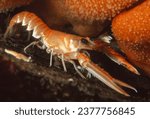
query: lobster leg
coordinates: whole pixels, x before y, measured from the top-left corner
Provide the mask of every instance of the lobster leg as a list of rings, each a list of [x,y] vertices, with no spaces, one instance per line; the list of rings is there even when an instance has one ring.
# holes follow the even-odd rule
[[[135,67],[128,62],[125,58],[118,53],[106,43],[102,41],[98,40],[96,40],[95,43],[99,45],[96,46],[96,50],[100,50],[101,51],[113,61],[119,65],[121,65],[130,71],[138,75],[140,75],[140,74]]]
[[[64,60],[64,55],[62,53],[61,58],[62,64],[65,72],[67,72],[67,70]]]
[[[27,52],[26,52],[28,48],[32,46],[36,45],[41,41],[33,41],[33,42],[29,44],[29,45],[24,48],[24,51],[27,55]]]
[[[9,26],[6,31],[4,35],[4,39],[6,39],[11,31],[12,31],[12,27]]]
[[[53,49],[51,49],[50,55],[50,59],[49,63],[50,61],[49,66],[51,67],[52,66],[53,56]]]
[[[85,77],[78,69],[74,61],[71,60],[69,61],[72,65],[73,63],[74,68],[79,75],[83,78],[85,79]]]

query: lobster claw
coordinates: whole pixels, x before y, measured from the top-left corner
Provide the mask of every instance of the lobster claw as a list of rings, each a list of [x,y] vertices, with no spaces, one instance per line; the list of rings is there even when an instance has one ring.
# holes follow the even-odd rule
[[[96,45],[95,46],[95,50],[103,52],[103,53],[113,61],[119,65],[121,65],[127,69],[135,74],[140,75],[140,74],[136,68],[131,64],[122,56],[118,53],[106,43],[100,40],[96,40],[94,41]],[[108,37],[110,36],[105,36]]]
[[[95,77],[99,80],[101,81],[109,87],[121,94],[125,95],[126,96],[130,96],[127,92],[123,90],[120,86],[128,88],[134,90],[136,92],[138,91],[133,87],[128,84],[118,80],[114,78],[103,69],[98,66],[94,63],[84,54],[80,53],[78,57],[80,58],[78,58],[80,65],[81,65],[89,72]]]

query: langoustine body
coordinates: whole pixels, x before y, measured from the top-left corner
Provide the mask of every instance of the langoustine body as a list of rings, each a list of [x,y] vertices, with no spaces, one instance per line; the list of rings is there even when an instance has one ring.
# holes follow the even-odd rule
[[[5,40],[12,29],[13,31],[13,26],[16,24],[20,23],[23,25],[21,26],[26,26],[27,31],[29,31],[33,30],[32,36],[39,40],[38,41],[34,41],[31,43],[26,47],[24,49],[25,53],[30,46],[35,45],[39,47],[41,49],[45,49],[48,54],[50,54],[50,67],[52,64],[52,59],[53,55],[57,56],[61,59],[64,70],[64,71],[68,71],[65,65],[65,61],[72,63],[75,69],[79,75],[83,78],[85,78],[83,74],[79,71],[74,60],[78,61],[82,68],[86,70],[98,79],[114,90],[126,96],[130,95],[119,86],[121,86],[132,89],[136,91],[137,90],[133,87],[125,83],[114,78],[108,73],[100,67],[95,64],[95,63],[91,61],[87,53],[86,53],[82,50],[97,50],[98,48],[102,48],[104,53],[105,53],[109,56],[114,58],[118,62],[134,73],[138,74],[138,71],[130,64],[119,55],[119,54],[109,47],[102,42],[96,41],[92,41],[87,37],[81,37],[76,35],[70,34],[65,33],[50,29],[43,21],[34,14],[26,11],[25,11],[15,15],[11,20],[7,29],[4,36]],[[42,46],[38,45],[42,43]],[[105,50],[105,49],[109,48],[109,50]]]

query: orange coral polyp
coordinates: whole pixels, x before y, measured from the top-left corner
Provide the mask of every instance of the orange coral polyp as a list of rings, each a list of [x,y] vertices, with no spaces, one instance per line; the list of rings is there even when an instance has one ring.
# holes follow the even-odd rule
[[[73,19],[77,19],[81,21],[87,21],[91,22],[98,21],[102,22],[108,19],[110,19],[121,12],[121,11],[130,6],[134,3],[138,1],[139,0],[64,0],[65,2],[65,6],[64,8],[68,10],[66,11],[68,16],[69,17]]]
[[[26,5],[30,3],[32,0],[0,0],[0,13],[3,12],[5,12],[11,9],[22,6],[22,5]]]
[[[122,50],[128,57],[132,62],[141,68],[145,70],[146,73],[150,75],[150,0],[145,0],[144,2],[132,9],[128,11],[124,12],[120,14],[114,18],[112,24],[112,28],[113,34],[117,40],[118,44]]]

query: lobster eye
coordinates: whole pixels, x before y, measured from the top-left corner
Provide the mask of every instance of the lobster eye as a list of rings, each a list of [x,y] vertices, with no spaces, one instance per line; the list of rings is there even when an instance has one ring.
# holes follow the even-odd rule
[[[81,41],[83,44],[88,44],[88,40],[84,38],[82,38]]]

